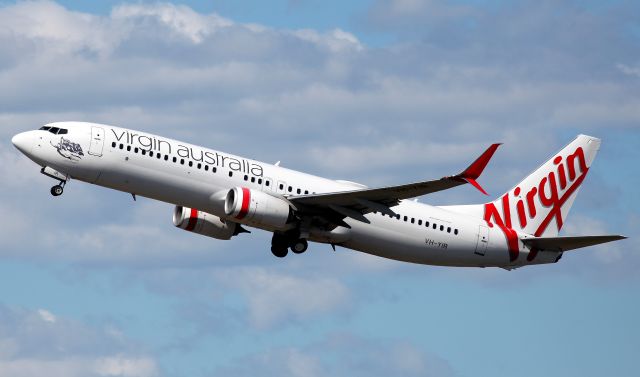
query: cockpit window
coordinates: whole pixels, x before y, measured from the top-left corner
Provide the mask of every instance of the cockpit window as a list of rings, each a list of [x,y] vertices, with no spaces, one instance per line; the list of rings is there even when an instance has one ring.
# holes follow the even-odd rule
[[[57,135],[66,134],[69,132],[67,131],[69,130],[55,127],[44,126],[39,129],[40,130],[42,130],[50,132]]]

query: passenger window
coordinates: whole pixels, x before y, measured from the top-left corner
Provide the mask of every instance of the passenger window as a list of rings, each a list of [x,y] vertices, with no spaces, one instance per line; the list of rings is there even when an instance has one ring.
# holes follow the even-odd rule
[[[197,169],[201,169],[202,167],[201,163],[198,163],[197,165]]]
[[[260,179],[262,178],[258,179],[258,184],[261,185],[262,183],[262,179]]]
[[[114,142],[112,142],[112,148],[115,148],[116,147],[116,143]]]
[[[437,229],[437,226],[434,222],[433,224],[433,228],[434,230]]]
[[[191,161],[189,161],[188,166],[191,167],[193,166],[193,162]]]
[[[139,151],[139,150],[136,146],[134,149],[134,153],[136,153],[136,155]]]
[[[458,229],[454,229],[454,234],[457,235],[458,235]]]
[[[408,217],[407,216],[403,216],[405,217],[403,218],[406,223],[408,221]]]
[[[119,144],[119,148],[121,151],[124,147],[124,145],[123,144]]]
[[[270,186],[270,181],[268,180],[266,180],[265,183],[266,186]]]
[[[251,177],[251,182],[254,183],[255,183],[255,177]]]
[[[284,189],[284,185],[282,184],[280,184],[279,187],[279,189],[283,190]]]
[[[154,153],[153,155],[153,151],[149,151],[149,156],[152,157],[153,157]]]
[[[169,160],[169,156],[167,155],[165,155],[164,158],[165,161],[168,161]]]
[[[411,218],[411,223],[414,224],[415,222],[415,218]]]
[[[176,163],[177,162],[177,158],[174,156],[172,159],[173,163]]]
[[[301,194],[301,189],[298,188],[296,192],[298,193],[296,194]]]
[[[428,229],[429,225],[429,222],[427,221],[426,220],[425,225]]]
[[[128,145],[126,149],[127,149],[128,152],[132,151],[131,150],[131,146]]]
[[[418,220],[418,225],[422,225],[422,220]]]
[[[400,220],[400,216],[398,213],[396,216],[396,219]]]
[[[229,171],[229,177],[232,177],[233,176],[233,172],[231,171]]]
[[[309,193],[308,189],[307,191],[306,189],[304,192],[305,195],[308,195]]]
[[[159,153],[156,154],[157,158],[157,159],[161,159],[162,157],[163,156]]]
[[[247,181],[248,181],[248,176],[246,175],[244,175],[244,180]]]
[[[183,165],[184,165],[185,161],[184,159],[180,159],[180,164]]]
[[[440,231],[443,231],[444,230],[444,226],[442,225],[440,225]]]
[[[141,153],[142,155],[146,155],[146,150],[145,149],[141,149]]]
[[[212,172],[216,173],[217,171],[217,167],[212,167]]]
[[[451,228],[449,227],[447,227],[447,233],[451,233]]]
[[[288,188],[288,192],[292,192],[292,188],[290,185]]]
[[[208,171],[209,170],[209,166],[207,165],[204,166],[205,171]]]

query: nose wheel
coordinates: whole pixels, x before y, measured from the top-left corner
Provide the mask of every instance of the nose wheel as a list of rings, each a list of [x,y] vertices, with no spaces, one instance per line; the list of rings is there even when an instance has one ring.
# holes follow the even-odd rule
[[[50,192],[52,196],[57,197],[63,194],[64,190],[64,187],[66,183],[65,181],[61,181],[60,184],[56,185],[51,188]]]
[[[52,196],[56,196],[55,197],[62,195],[64,190],[62,185],[55,185],[57,186],[53,186],[50,191]]]

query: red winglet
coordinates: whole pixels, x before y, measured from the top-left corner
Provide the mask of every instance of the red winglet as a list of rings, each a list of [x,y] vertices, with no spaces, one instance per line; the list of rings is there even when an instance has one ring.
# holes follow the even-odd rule
[[[476,180],[481,174],[497,149],[502,143],[495,143],[485,150],[485,152],[473,162],[470,166],[457,176],[458,177],[464,180],[472,185],[485,195],[488,195],[486,191],[480,186]]]
[[[474,186],[477,189],[481,192],[486,195],[488,195],[488,193],[481,187],[477,181],[471,178],[466,178],[462,177],[462,179]]]

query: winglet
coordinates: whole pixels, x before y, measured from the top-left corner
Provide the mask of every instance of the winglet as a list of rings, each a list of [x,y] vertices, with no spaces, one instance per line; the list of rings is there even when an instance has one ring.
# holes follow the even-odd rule
[[[461,177],[462,179],[473,186],[477,189],[484,194],[488,196],[489,194],[481,187],[477,181],[471,178],[467,178]]]
[[[485,150],[485,152],[479,157],[468,167],[461,173],[456,176],[456,177],[461,179],[472,185],[481,192],[486,195],[488,195],[486,191],[480,186],[476,180],[481,174],[497,149],[502,143],[495,143]]]

